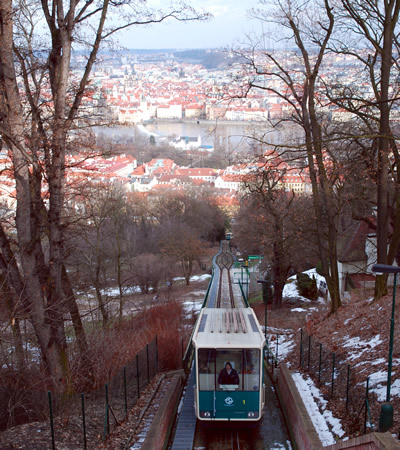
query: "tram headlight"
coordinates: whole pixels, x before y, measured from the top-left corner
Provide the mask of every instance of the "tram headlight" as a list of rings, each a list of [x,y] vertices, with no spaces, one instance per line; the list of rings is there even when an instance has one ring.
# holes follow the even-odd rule
[[[207,411],[200,411],[200,417],[205,418],[210,418],[211,416],[211,412]]]
[[[250,418],[258,418],[258,415],[259,417],[258,411],[250,411],[247,413],[247,417]]]

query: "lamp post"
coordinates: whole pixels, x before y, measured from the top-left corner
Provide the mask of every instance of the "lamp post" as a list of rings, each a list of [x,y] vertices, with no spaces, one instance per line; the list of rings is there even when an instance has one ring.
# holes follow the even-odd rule
[[[400,271],[400,266],[395,266],[380,264],[376,264],[372,266],[372,271],[381,274],[388,274],[392,273],[394,276],[393,290],[392,309],[390,325],[389,353],[388,358],[387,390],[386,393],[386,402],[382,404],[379,423],[379,431],[384,432],[393,426],[393,406],[390,402],[391,379],[394,332],[394,323],[395,303],[396,293],[397,275]]]
[[[265,320],[264,333],[266,342],[268,343],[267,332],[267,314],[268,296],[268,290],[266,290],[266,298],[264,299],[265,309]],[[264,285],[269,285],[269,281],[267,280],[257,280],[257,283]]]
[[[245,269],[245,273],[247,277],[246,278],[247,280],[246,285],[246,298],[248,303],[249,289],[249,275],[246,270],[248,267],[247,265],[243,265],[241,266],[242,270],[242,287],[244,283],[243,280],[243,269]]]

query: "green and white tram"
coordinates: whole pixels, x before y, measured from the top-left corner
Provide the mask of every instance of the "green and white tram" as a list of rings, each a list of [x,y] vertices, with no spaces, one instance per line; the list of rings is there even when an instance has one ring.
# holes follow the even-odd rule
[[[257,319],[252,308],[227,309],[221,308],[203,308],[198,319],[193,337],[195,356],[196,379],[195,384],[195,414],[198,419],[204,421],[256,421],[261,418],[265,400],[265,392],[263,362],[263,352],[265,344],[264,336]]]

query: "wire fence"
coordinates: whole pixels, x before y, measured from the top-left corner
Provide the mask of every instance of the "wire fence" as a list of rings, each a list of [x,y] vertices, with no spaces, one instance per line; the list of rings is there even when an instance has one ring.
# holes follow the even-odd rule
[[[38,421],[42,421],[49,426],[50,430],[44,430],[43,437],[43,448],[63,448],[66,441],[71,448],[94,448],[100,444],[127,415],[130,410],[135,406],[143,391],[158,372],[158,347],[157,337],[138,352],[133,360],[119,370],[115,376],[107,383],[96,390],[84,393],[70,395],[47,392],[33,392],[29,394],[34,400],[29,405],[31,418]],[[3,405],[3,414],[5,413],[4,409],[8,405]],[[9,415],[13,411],[8,411]]]
[[[369,379],[364,376],[339,356],[325,347],[301,328],[298,338],[299,358],[299,365],[303,371],[307,371],[320,390],[325,399],[333,403],[336,414],[341,417],[345,417],[351,433],[365,433],[369,431],[374,431],[374,423],[379,422],[379,405],[376,396],[369,391]]]

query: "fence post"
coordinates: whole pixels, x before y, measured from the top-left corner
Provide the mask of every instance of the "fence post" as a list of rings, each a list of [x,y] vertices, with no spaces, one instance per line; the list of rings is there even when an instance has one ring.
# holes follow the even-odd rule
[[[140,397],[140,382],[139,375],[140,377],[139,368],[139,356],[140,355],[136,354],[136,367],[137,385],[137,392],[138,400]]]
[[[334,384],[335,366],[335,354],[333,351],[332,358],[332,374],[331,391],[331,397],[333,397],[334,388]]]
[[[150,382],[150,376],[149,359],[149,348],[148,344],[146,344],[146,348],[147,364],[147,375],[148,385]]]
[[[311,353],[311,335],[309,335],[308,344],[308,370],[310,369],[310,365]]]
[[[182,337],[181,342],[181,354],[182,364],[182,368],[185,369],[184,354],[184,342]]]
[[[318,381],[320,384],[321,379],[321,375],[322,359],[322,345],[320,342],[319,347],[319,370]]]
[[[84,442],[84,450],[88,449],[87,448],[86,428],[85,411],[85,406],[84,393],[81,393],[81,397],[82,413],[83,434]]]
[[[156,342],[155,340],[156,346],[155,359],[156,369],[156,374],[158,374],[158,338],[157,334],[155,338]]]
[[[49,410],[50,420],[51,435],[52,441],[52,449],[55,450],[55,443],[54,426],[53,417],[52,400],[51,393],[49,390],[48,393]]]
[[[346,396],[346,413],[348,410],[349,397],[350,379],[350,365],[347,365],[347,379]]]
[[[300,332],[300,367],[302,367],[303,351],[303,342],[302,344],[303,338],[303,331],[301,327]]]
[[[128,411],[127,396],[127,385],[126,370],[126,366],[124,366],[123,369],[124,388],[124,392],[125,410],[125,414],[126,416]]]
[[[369,384],[369,378],[367,378],[366,383],[366,391],[365,404],[365,408],[364,425],[364,434],[366,434],[366,428],[368,408],[368,402]]]
[[[107,434],[108,436],[110,433],[109,414],[109,405],[108,388],[108,384],[105,384],[105,391],[106,405],[105,414],[104,433],[104,440]]]
[[[277,363],[279,351],[279,345],[278,338],[279,340],[279,336],[277,333],[276,340],[276,348],[275,363],[275,367],[277,367]]]

